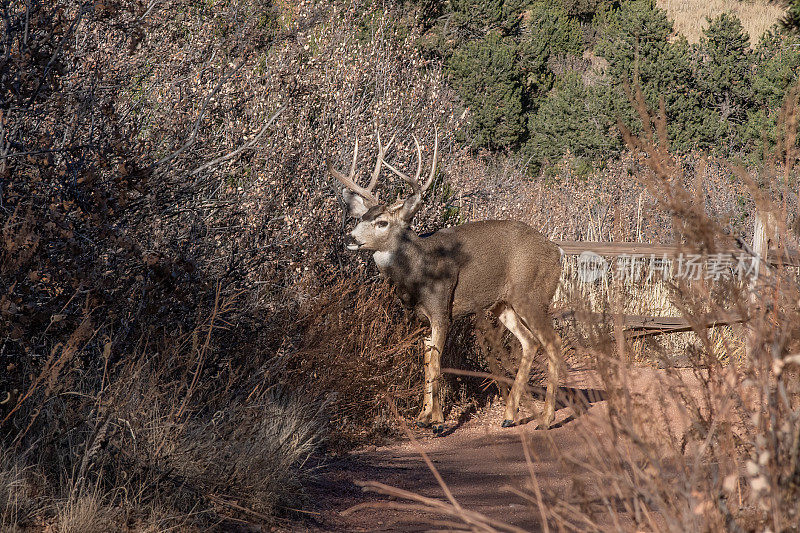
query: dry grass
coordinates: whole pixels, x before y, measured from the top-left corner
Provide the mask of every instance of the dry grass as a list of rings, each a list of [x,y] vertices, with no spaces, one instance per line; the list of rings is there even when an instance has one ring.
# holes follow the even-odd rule
[[[56,521],[58,533],[102,533],[112,531],[118,531],[122,529],[119,523],[119,512],[103,504],[101,495],[97,490],[89,493],[64,500],[58,504]]]
[[[733,13],[741,20],[745,30],[750,35],[751,45],[755,44],[763,33],[768,30],[781,19],[785,11],[778,3],[761,0],[742,1],[738,0],[658,0],[657,5],[667,11],[668,15],[675,22],[675,31],[684,35],[691,42],[699,42],[703,29],[707,27],[706,17],[713,18],[723,13]]]
[[[14,531],[17,524],[31,511],[32,503],[32,487],[26,476],[25,468],[9,453],[4,449],[0,447],[0,531]]]
[[[274,387],[269,363],[255,376],[235,370],[221,378],[213,347],[232,309],[232,301],[218,296],[213,308],[194,330],[138,343],[140,350],[109,365],[110,349],[103,353],[100,377],[70,371],[80,364],[77,346],[98,335],[88,319],[83,321],[62,348],[54,353],[11,407],[3,411],[10,431],[0,458],[0,523],[6,529],[29,527],[34,523],[54,524],[60,532],[117,531],[125,522],[136,524],[133,530],[197,529],[224,528],[241,521],[269,524],[305,505],[304,486],[315,473],[319,449],[327,434],[327,402]],[[217,368],[215,376],[203,371]]]

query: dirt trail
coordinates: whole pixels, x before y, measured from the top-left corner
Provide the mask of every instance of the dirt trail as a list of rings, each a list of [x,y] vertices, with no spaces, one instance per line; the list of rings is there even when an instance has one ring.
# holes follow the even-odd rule
[[[426,452],[461,506],[526,530],[540,531],[539,513],[535,505],[507,489],[511,486],[533,495],[531,467],[543,492],[556,496],[567,491],[574,477],[569,474],[575,469],[564,461],[564,456],[581,463],[592,450],[592,439],[613,439],[605,424],[607,406],[595,375],[586,372],[571,374],[565,391],[581,393],[589,400],[586,411],[575,418],[570,408],[558,410],[555,426],[547,431],[534,430],[532,424],[506,429],[498,427],[503,411],[499,405],[484,412],[442,437],[434,438],[426,432],[416,432],[418,444],[406,440],[376,449],[359,451],[333,465],[324,480],[320,495],[326,502],[317,522],[311,529],[315,531],[397,531],[408,532],[447,528],[449,518],[425,512],[398,511],[389,509],[365,509],[344,516],[339,513],[359,503],[391,500],[385,496],[363,492],[354,481],[376,481],[432,498],[446,500],[444,493],[419,453],[420,447]],[[641,398],[659,398],[656,385],[662,376],[658,370],[642,369],[630,385]],[[533,461],[528,465],[522,446],[523,435],[528,441]]]

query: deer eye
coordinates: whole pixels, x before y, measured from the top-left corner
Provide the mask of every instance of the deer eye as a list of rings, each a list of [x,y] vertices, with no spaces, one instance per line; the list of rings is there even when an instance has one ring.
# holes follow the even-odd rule
[[[380,220],[375,223],[376,227],[380,228],[384,228],[388,226],[388,221],[384,220]]]

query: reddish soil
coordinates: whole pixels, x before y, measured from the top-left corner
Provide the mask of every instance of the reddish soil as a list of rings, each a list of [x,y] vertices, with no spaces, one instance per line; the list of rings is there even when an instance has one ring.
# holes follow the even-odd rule
[[[313,531],[425,531],[455,528],[459,521],[451,517],[422,511],[401,511],[385,508],[369,508],[342,514],[349,508],[367,502],[404,502],[382,495],[363,491],[355,483],[359,481],[376,481],[446,502],[445,494],[421,456],[420,449],[428,455],[459,504],[464,508],[523,529],[537,531],[541,529],[540,515],[535,504],[512,492],[509,487],[534,495],[531,468],[542,491],[551,498],[568,492],[575,478],[575,468],[568,465],[564,457],[582,464],[597,448],[591,445],[599,440],[606,442],[613,438],[607,427],[607,408],[603,390],[598,389],[596,376],[589,372],[572,372],[563,391],[580,394],[587,399],[585,411],[575,417],[571,408],[563,407],[558,411],[555,425],[546,431],[536,430],[533,423],[506,429],[499,426],[502,415],[502,405],[495,405],[484,410],[462,425],[448,428],[443,437],[433,437],[430,432],[414,431],[416,442],[406,439],[388,446],[357,451],[331,465],[318,491],[322,508],[315,524],[306,526]],[[660,387],[664,372],[652,369],[637,369],[628,385],[638,398],[649,401],[664,400],[663,391]],[[532,460],[530,464],[525,459],[522,438],[528,439]],[[667,415],[679,426],[679,410],[671,406]]]

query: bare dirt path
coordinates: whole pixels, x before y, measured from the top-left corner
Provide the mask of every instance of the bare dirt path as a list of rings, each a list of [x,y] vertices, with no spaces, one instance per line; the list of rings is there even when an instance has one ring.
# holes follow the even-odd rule
[[[317,531],[427,531],[444,528],[458,520],[422,511],[400,511],[384,508],[363,509],[343,516],[341,512],[357,504],[393,500],[387,496],[363,492],[355,481],[376,481],[446,502],[445,494],[420,454],[420,448],[429,456],[455,498],[462,507],[526,530],[540,530],[540,514],[533,503],[514,493],[511,488],[534,494],[531,468],[542,491],[552,495],[567,491],[571,483],[570,466],[564,462],[565,456],[580,462],[591,449],[587,439],[612,437],[602,428],[606,405],[594,374],[585,372],[570,374],[569,385],[561,390],[586,398],[586,410],[576,418],[570,408],[562,407],[558,412],[555,426],[547,431],[535,430],[533,422],[516,428],[501,428],[502,406],[498,405],[487,409],[441,438],[424,431],[415,431],[416,443],[406,439],[388,446],[355,452],[331,466],[322,483],[319,496],[325,499],[316,524],[309,529]],[[527,462],[523,448],[523,438],[527,439],[532,460]]]
[[[561,392],[575,399],[585,398],[584,410],[576,417],[571,408],[563,406],[558,411],[555,425],[546,431],[536,430],[533,423],[514,428],[501,429],[502,405],[491,407],[441,437],[434,437],[424,431],[414,431],[416,443],[406,439],[388,446],[357,451],[331,465],[317,490],[321,508],[314,524],[298,528],[314,531],[395,531],[406,532],[454,529],[459,520],[423,511],[401,511],[384,508],[369,508],[342,515],[342,511],[366,502],[402,501],[378,494],[362,492],[356,481],[375,481],[446,502],[445,494],[421,456],[420,449],[425,451],[460,505],[464,508],[528,531],[541,531],[540,513],[535,502],[514,493],[513,488],[533,496],[537,485],[546,498],[566,497],[574,483],[581,483],[576,464],[585,464],[598,449],[597,442],[612,444],[614,438],[607,424],[607,402],[595,373],[571,372]],[[664,387],[669,386],[665,371],[640,367],[630,373],[631,379],[625,386],[637,400],[653,406],[653,412],[665,415],[676,431],[681,432],[681,408],[664,401]],[[523,438],[527,440],[532,461],[527,462],[523,447]],[[689,372],[678,371],[687,384],[695,380]]]

